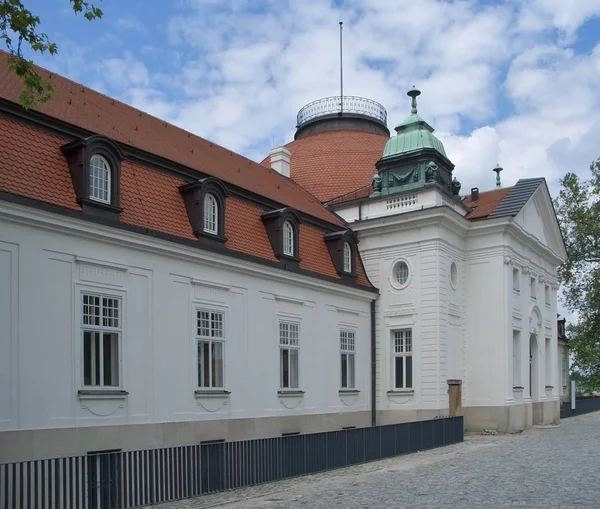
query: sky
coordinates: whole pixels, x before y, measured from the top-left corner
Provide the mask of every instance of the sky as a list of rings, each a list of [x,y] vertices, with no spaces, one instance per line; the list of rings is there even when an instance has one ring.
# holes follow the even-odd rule
[[[410,112],[410,100],[405,94],[414,84],[420,89],[419,112],[437,131],[464,191],[476,186],[483,190],[494,187],[496,163],[503,167],[502,185],[511,185],[520,178],[545,176],[553,196],[559,191],[559,179],[570,170],[586,177],[591,163],[600,156],[600,6],[600,0],[171,0],[93,0],[104,12],[103,19],[90,22],[74,15],[67,0],[26,0],[26,6],[41,18],[41,30],[59,45],[59,55],[35,57],[37,63],[260,162],[272,148],[293,140],[297,111],[308,102],[339,93],[339,21],[344,21],[344,93],[371,98],[385,105],[390,130]]]

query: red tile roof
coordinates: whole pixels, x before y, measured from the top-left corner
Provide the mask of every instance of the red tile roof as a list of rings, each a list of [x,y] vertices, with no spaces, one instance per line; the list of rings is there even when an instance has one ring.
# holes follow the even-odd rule
[[[236,154],[68,80],[52,75],[55,94],[53,102],[40,106],[39,111],[70,124],[161,156],[266,197],[331,224],[332,229],[344,229],[343,221],[327,210],[311,195],[295,183]],[[48,131],[0,115],[0,191],[77,211],[82,211],[76,199],[68,163],[60,147],[72,140]],[[189,240],[195,240],[179,188],[185,178],[143,166],[126,159],[121,164],[120,188],[121,222]],[[235,194],[226,198],[225,247],[232,251],[276,262],[261,216],[266,209]],[[325,230],[304,222],[300,228],[300,268],[339,280],[324,240]],[[20,87],[18,80],[7,72],[6,66],[0,65],[0,97],[14,103]],[[357,284],[372,289],[360,260],[357,264]],[[5,64],[4,59],[0,53],[0,64]]]
[[[360,131],[341,130],[312,134],[284,145],[291,153],[291,178],[324,203],[338,197],[369,185],[376,171],[375,164],[381,157],[385,144],[389,138],[382,135]],[[270,167],[270,156],[260,163],[266,167]]]
[[[466,215],[467,219],[473,220],[474,219],[482,219],[487,217],[500,203],[512,188],[502,188],[489,191],[481,191],[479,194],[479,198],[476,202],[471,200],[471,195],[467,195],[462,202],[468,207],[475,209]]]

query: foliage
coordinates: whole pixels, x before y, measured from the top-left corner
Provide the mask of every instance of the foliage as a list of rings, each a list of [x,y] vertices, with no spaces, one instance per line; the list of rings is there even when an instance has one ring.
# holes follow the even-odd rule
[[[569,347],[573,355],[575,368],[582,376],[587,387],[600,387],[600,158],[590,166],[591,178],[585,180],[572,173],[568,173],[561,181],[562,188],[558,197],[555,201],[555,206],[568,253],[568,260],[559,268],[559,276],[564,287],[564,303],[569,310],[577,313],[577,323],[568,326]]]
[[[23,57],[23,45],[28,46],[34,52],[43,53],[47,52],[52,55],[56,54],[58,50],[57,45],[48,38],[47,34],[37,31],[41,20],[25,7],[21,0],[0,0],[0,40],[4,41],[10,54],[10,69],[22,79],[24,87],[19,96],[22,105],[27,109],[31,108],[38,102],[47,102],[52,98],[53,88],[40,74],[34,66],[32,61]],[[102,17],[102,11],[86,0],[69,0],[75,14],[81,14],[89,21]]]

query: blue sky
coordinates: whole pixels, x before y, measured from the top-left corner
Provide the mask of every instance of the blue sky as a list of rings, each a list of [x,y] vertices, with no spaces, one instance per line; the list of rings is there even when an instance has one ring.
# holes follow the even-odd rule
[[[43,30],[59,44],[59,56],[36,58],[38,63],[259,161],[272,147],[292,140],[297,110],[309,101],[338,93],[338,21],[344,21],[345,93],[375,99],[387,107],[389,128],[400,122],[410,109],[406,91],[414,84],[424,92],[419,99],[419,113],[437,129],[464,190],[476,185],[483,189],[494,186],[493,168],[498,162],[504,167],[503,182],[510,185],[520,177],[546,176],[553,194],[558,190],[558,179],[569,170],[583,174],[600,153],[600,51],[600,0],[508,0],[500,2],[488,0],[331,0],[158,0],[96,1],[105,13],[103,19],[91,23],[73,15],[67,0],[27,0],[27,6],[41,17]]]

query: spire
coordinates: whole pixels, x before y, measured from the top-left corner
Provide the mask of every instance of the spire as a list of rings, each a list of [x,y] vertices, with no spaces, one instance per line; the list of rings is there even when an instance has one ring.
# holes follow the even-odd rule
[[[412,98],[411,109],[411,114],[417,114],[418,110],[417,109],[417,99],[416,99],[421,93],[414,85],[413,88],[408,92],[407,93],[408,96]]]
[[[498,163],[493,170],[495,173],[496,171],[496,187],[499,188],[501,187],[501,183],[500,172],[504,170],[503,169]]]

